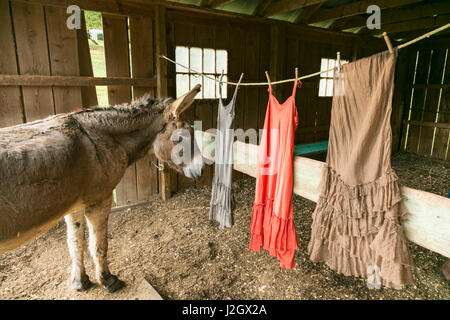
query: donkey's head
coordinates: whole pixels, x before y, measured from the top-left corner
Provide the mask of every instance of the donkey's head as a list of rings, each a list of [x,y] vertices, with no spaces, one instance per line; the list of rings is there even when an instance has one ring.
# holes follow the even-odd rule
[[[200,92],[201,85],[197,85],[187,93],[176,100],[168,104],[164,112],[164,117],[167,121],[162,131],[157,136],[153,144],[153,147],[156,157],[177,171],[192,179],[198,179],[202,175],[203,169],[203,158],[197,145],[194,138],[194,131],[188,122],[180,120],[180,115],[191,106],[197,93]]]

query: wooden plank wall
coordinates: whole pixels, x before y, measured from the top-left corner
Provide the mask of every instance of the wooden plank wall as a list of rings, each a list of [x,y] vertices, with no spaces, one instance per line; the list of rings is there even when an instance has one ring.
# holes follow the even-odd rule
[[[153,77],[163,65],[157,57],[157,52],[165,52],[174,60],[176,45],[228,50],[228,79],[237,80],[243,71],[245,82],[266,81],[264,71],[270,71],[272,81],[293,77],[295,67],[299,67],[300,75],[316,72],[320,69],[320,58],[335,58],[336,52],[340,50],[342,58],[350,60],[379,51],[379,47],[356,42],[354,37],[315,30],[307,31],[303,28],[276,22],[265,23],[229,17],[161,8],[159,14],[126,16],[103,14],[106,67],[108,76],[143,78]],[[46,7],[42,5],[14,1],[0,0],[0,33],[6,41],[1,42],[0,73],[19,74],[93,76],[85,29],[70,32],[65,26],[66,13],[63,8]],[[97,103],[94,88],[38,87],[1,87],[0,98],[4,102],[0,107],[0,125],[8,125],[41,118],[54,113],[75,110],[82,105],[91,106]],[[157,159],[150,155],[128,169],[116,192],[118,206],[146,201],[161,192],[164,180],[169,180],[170,193],[190,187],[210,184],[213,176],[213,166],[207,166],[203,177],[196,183],[171,170],[164,179],[153,164]],[[331,98],[318,98],[319,77],[303,81],[303,87],[297,90],[296,100],[299,116],[299,124],[295,139],[296,144],[327,140],[330,120]],[[236,103],[235,128],[250,129],[262,129],[264,121],[268,98],[267,87],[240,87]],[[204,131],[217,125],[217,99],[197,100],[183,116],[187,121],[202,120]],[[128,101],[147,92],[153,96],[157,96],[156,87],[132,88],[128,86],[108,86],[108,95],[110,104]],[[167,86],[168,96],[175,96],[175,65],[168,63],[167,76],[158,78],[158,82]],[[292,92],[292,83],[274,87],[274,95],[283,102]],[[159,26],[159,31],[167,40],[167,46],[162,48],[158,43],[157,24],[154,18],[159,15],[165,26]],[[235,87],[228,87],[228,98],[232,96]],[[238,179],[244,175],[234,170],[234,178]],[[445,140],[445,133],[435,135]],[[423,136],[429,136],[425,129]]]
[[[169,25],[168,46],[168,54],[171,59],[175,59],[175,46],[203,47],[202,48],[224,49],[228,51],[228,76],[230,80],[237,81],[243,72],[245,82],[265,80],[264,70],[269,70],[270,43],[266,40],[270,30],[268,25],[240,22],[221,17],[212,18],[198,14],[176,11],[168,11],[167,20]],[[267,87],[240,87],[236,101],[235,110],[235,128],[241,128],[245,129],[252,128],[258,129],[263,127],[264,117],[267,104]],[[217,127],[217,113],[218,103],[216,99],[195,100],[192,107],[183,114],[183,118],[189,121],[202,120],[202,131]],[[186,178],[182,174],[177,174],[176,182],[172,184],[172,191],[181,190],[191,186],[210,185],[212,180],[214,166],[206,165],[203,176],[199,181],[195,182]],[[175,65],[168,64],[169,95],[176,96],[175,79]],[[228,86],[228,98],[223,102],[228,103],[235,90],[235,86]],[[234,171],[234,178],[239,178],[243,176],[241,173]]]
[[[450,128],[450,118],[449,99],[450,73],[449,68],[450,58],[448,41],[431,41],[415,46],[408,50],[408,54],[405,58],[406,69],[402,71],[408,75],[403,77],[405,85],[403,97],[404,104],[402,134],[400,149],[440,160],[450,161],[448,153]]]
[[[82,15],[82,28],[78,30],[69,30],[66,25],[67,14],[64,7],[42,5],[16,1],[0,0],[0,53],[0,74],[24,75],[71,76],[92,76],[93,72],[84,18]],[[155,69],[154,44],[154,19],[137,16],[130,18],[122,15],[103,15],[106,66],[108,76],[143,78],[153,78]],[[50,115],[80,110],[84,107],[97,106],[97,98],[95,87],[31,86],[0,86],[0,128],[44,118]],[[130,167],[116,190],[118,205],[130,204],[147,201],[158,194],[158,173],[152,163],[157,161],[154,156],[150,155]],[[132,97],[132,89],[135,98],[148,92],[151,96],[156,96],[155,87],[108,86],[108,96],[110,104],[129,102]]]
[[[321,67],[321,58],[329,58],[336,59],[336,54],[339,50],[342,59],[352,61],[353,42],[351,38],[329,36],[325,34],[319,37],[295,32],[295,29],[288,29],[286,36],[286,50],[284,57],[287,63],[283,74],[283,78],[293,78],[295,75],[295,67],[298,67],[300,75],[309,74],[319,71]],[[309,143],[319,141],[328,140],[328,135],[331,116],[331,109],[332,97],[318,97],[319,85],[319,77],[309,79],[303,80],[301,88],[297,88],[296,99],[296,105],[298,110],[299,122],[295,137],[295,144]],[[287,97],[292,93],[293,85],[289,83],[283,86],[283,96]]]

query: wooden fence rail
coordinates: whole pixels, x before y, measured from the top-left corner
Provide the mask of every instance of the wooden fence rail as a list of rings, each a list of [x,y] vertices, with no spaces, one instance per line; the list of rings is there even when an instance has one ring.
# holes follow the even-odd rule
[[[427,192],[406,187],[401,187],[401,191],[403,198],[401,205],[408,213],[407,219],[403,224],[406,237],[411,241],[421,246],[450,258],[450,199]],[[294,193],[317,203],[319,195],[319,186],[321,179],[324,162],[297,156],[294,159],[294,184],[293,189]],[[234,144],[234,169],[256,178],[258,146],[237,141]],[[211,134],[204,132],[196,131],[196,141],[201,148],[204,157],[211,159],[212,150],[216,149]]]
[[[156,87],[156,78],[140,78],[118,77],[99,77],[77,76],[57,76],[35,75],[10,75],[0,74],[0,86],[15,86],[19,85],[32,86],[73,86],[77,87],[82,86],[96,86],[117,85],[121,85],[145,87]]]

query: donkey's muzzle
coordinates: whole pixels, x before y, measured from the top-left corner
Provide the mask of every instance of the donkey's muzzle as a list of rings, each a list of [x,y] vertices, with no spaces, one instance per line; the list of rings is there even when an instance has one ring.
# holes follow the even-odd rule
[[[194,158],[190,164],[184,166],[183,168],[183,172],[186,177],[192,179],[197,180],[202,176],[203,172],[203,164],[204,166],[203,160],[201,155],[199,155]]]

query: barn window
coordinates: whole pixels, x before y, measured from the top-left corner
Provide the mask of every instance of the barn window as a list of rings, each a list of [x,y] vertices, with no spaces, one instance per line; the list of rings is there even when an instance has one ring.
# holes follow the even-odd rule
[[[333,95],[333,80],[334,72],[333,70],[326,73],[322,73],[320,76],[319,91],[319,97],[332,97]],[[321,71],[328,70],[326,69],[334,68],[336,65],[337,60],[335,59],[322,58],[321,61]],[[341,59],[341,64],[345,64],[349,62],[346,60]]]
[[[175,60],[182,65],[187,66],[194,71],[205,74],[213,78],[219,78],[223,69],[224,75],[223,81],[227,81],[228,67],[228,54],[226,50],[218,50],[206,48],[191,47],[177,46],[175,52]],[[219,84],[213,80],[196,74],[179,65],[176,65],[176,94],[178,98],[198,84],[202,84],[202,89],[195,99],[215,99],[219,97]],[[222,96],[225,100],[227,96],[227,86],[222,83]]]

